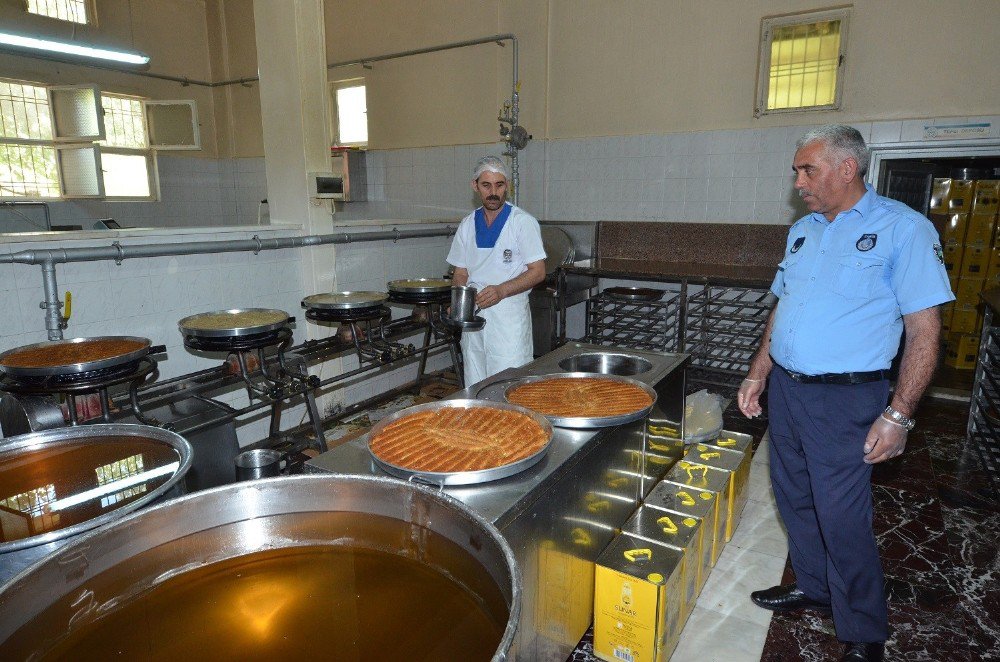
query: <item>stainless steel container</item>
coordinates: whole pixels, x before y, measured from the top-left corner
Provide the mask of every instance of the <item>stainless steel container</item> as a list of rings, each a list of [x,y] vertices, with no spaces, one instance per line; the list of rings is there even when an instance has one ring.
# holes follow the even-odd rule
[[[0,478],[5,474],[0,512],[4,533],[0,543],[0,585],[29,565],[53,552],[81,534],[119,519],[158,500],[184,494],[183,478],[192,464],[192,450],[188,442],[175,433],[151,426],[122,424],[97,424],[84,426],[65,427],[11,437],[0,441]],[[159,459],[154,463],[151,457],[137,457],[135,449],[128,446],[130,439],[148,449],[160,447]],[[59,483],[72,471],[79,472],[81,480],[66,484]],[[8,535],[15,527],[21,527],[22,534]],[[67,526],[69,518],[83,520]]]
[[[23,628],[42,626],[55,633],[66,633],[99,620],[104,611],[127,602],[172,576],[216,562],[273,549],[337,544],[347,540],[369,541],[432,566],[427,530],[451,542],[478,566],[506,602],[510,614],[493,660],[507,660],[520,614],[522,579],[511,549],[495,527],[458,500],[429,488],[388,478],[349,476],[297,476],[234,484],[183,497],[142,511],[75,541],[23,573],[0,591],[0,659],[11,659],[24,645],[41,647],[54,641],[24,644]],[[391,540],[378,538],[378,517],[397,521]],[[92,608],[52,609],[83,594]],[[338,615],[317,614],[312,626],[324,628],[324,620]],[[267,595],[284,596],[289,594],[279,586]],[[41,616],[53,622],[36,622]]]
[[[255,480],[273,477],[280,475],[280,469],[281,453],[271,449],[253,449],[241,453],[235,457],[236,480]]]
[[[477,288],[469,286],[453,286],[451,288],[451,305],[450,316],[454,321],[463,322],[470,322],[474,320],[478,309],[475,305],[475,301],[477,294]]]

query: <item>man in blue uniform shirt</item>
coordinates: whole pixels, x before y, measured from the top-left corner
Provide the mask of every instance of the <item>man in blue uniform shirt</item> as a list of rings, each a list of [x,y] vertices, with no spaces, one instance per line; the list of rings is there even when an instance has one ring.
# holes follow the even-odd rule
[[[901,455],[916,407],[931,378],[938,359],[940,332],[939,305],[953,300],[937,233],[926,218],[899,202],[878,195],[864,181],[870,157],[860,132],[846,125],[829,125],[808,132],[798,141],[793,163],[796,189],[811,213],[793,224],[771,291],[779,298],[737,397],[740,410],[750,418],[761,413],[759,398],[767,383],[770,425],[770,470],[775,499],[788,533],[790,557],[797,583],[754,592],[750,598],[761,607],[777,611],[811,609],[832,614],[838,638],[848,644],[842,660],[881,660],[888,630],[884,580],[872,527],[871,465]],[[890,406],[887,374],[905,329],[906,339],[900,369]]]

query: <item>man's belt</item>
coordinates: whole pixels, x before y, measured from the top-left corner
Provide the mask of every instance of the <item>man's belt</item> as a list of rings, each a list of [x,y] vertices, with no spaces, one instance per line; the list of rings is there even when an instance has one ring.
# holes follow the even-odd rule
[[[863,372],[833,373],[827,373],[815,375],[809,375],[788,370],[778,365],[790,378],[799,383],[811,384],[815,383],[845,385],[861,384],[884,380],[889,378],[889,370],[879,370]]]

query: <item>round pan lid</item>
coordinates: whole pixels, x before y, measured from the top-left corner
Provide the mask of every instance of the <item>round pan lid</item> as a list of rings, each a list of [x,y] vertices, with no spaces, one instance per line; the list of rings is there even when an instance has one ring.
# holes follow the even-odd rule
[[[179,330],[185,335],[201,337],[230,337],[260,334],[280,329],[288,324],[289,314],[278,309],[249,308],[247,309],[234,309],[197,314],[183,318],[178,323]]]
[[[73,374],[109,368],[135,361],[147,354],[151,344],[148,338],[129,336],[102,336],[87,338],[77,338],[31,344],[6,351],[0,355],[0,370],[14,377],[25,376],[34,377]]]
[[[390,281],[387,285],[390,292],[397,292],[409,294],[445,292],[449,292],[452,284],[451,280],[438,278],[416,278],[412,279],[401,279]]]
[[[388,295],[382,292],[370,291],[343,291],[345,292],[322,293],[305,297],[301,303],[302,307],[308,309],[333,310],[343,310],[360,309],[380,306],[388,299]]]

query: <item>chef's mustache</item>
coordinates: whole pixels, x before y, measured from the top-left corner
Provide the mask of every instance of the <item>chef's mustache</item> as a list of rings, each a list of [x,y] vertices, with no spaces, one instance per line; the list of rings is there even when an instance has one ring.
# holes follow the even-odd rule
[[[802,198],[806,196],[806,195],[810,195],[810,191],[803,189],[799,189],[797,192],[800,198]]]
[[[489,201],[499,201],[501,197],[497,196],[488,196],[487,199]]]

